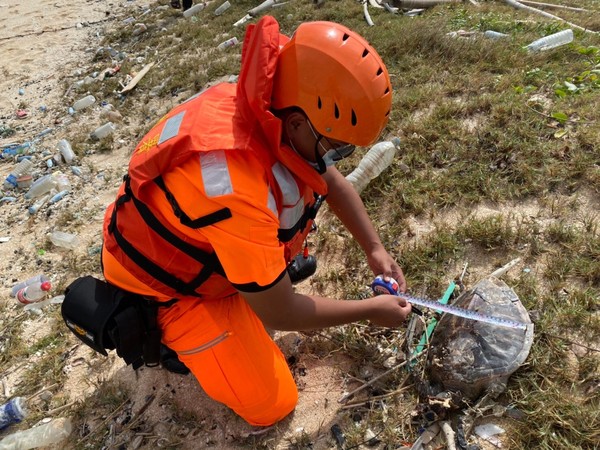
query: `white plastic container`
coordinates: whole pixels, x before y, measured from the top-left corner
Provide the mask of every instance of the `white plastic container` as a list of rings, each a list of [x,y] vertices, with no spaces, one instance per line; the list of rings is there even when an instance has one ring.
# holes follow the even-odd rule
[[[25,430],[16,432],[3,438],[0,442],[0,450],[27,450],[40,447],[46,447],[52,444],[57,444],[65,439],[71,434],[72,428],[72,424],[70,418],[57,418],[47,423]]]
[[[56,187],[56,182],[53,178],[51,173],[40,178],[33,183],[25,195],[25,199],[33,199],[41,196],[49,192]]]
[[[397,137],[390,141],[384,141],[376,144],[366,153],[354,171],[349,174],[346,178],[353,186],[359,194],[367,185],[370,181],[380,175],[382,171],[390,165],[393,160],[400,145],[400,141]]]
[[[532,52],[548,50],[554,48],[573,42],[573,33],[572,29],[567,29],[557,33],[544,37],[534,41],[525,47],[528,51]]]
[[[57,146],[60,153],[62,157],[67,164],[71,164],[71,163],[75,157],[75,155],[70,144],[66,139],[63,139],[58,142]]]
[[[187,18],[192,16],[198,13],[204,9],[206,5],[204,4],[206,3],[200,3],[195,5],[183,12],[183,16]]]
[[[75,111],[79,111],[84,109],[90,106],[95,103],[96,99],[93,95],[89,95],[77,101],[73,104],[73,108]]]
[[[59,231],[53,231],[49,236],[51,241],[55,246],[71,250],[73,250],[79,247],[79,239],[77,235],[65,232]]]
[[[17,292],[16,297],[19,303],[23,305],[34,303],[42,300],[46,297],[47,293],[51,288],[51,283],[48,281],[44,281],[42,282],[36,282],[29,285],[21,289]]]
[[[224,13],[231,5],[230,2],[227,0],[216,9],[214,13],[217,17],[218,16]]]
[[[102,139],[113,133],[116,129],[116,126],[111,122],[107,122],[107,123],[99,127],[92,133],[91,132],[91,137],[98,140]]]
[[[226,49],[233,46],[237,45],[239,41],[238,41],[237,37],[233,37],[221,43],[217,46],[217,49],[222,50]]]

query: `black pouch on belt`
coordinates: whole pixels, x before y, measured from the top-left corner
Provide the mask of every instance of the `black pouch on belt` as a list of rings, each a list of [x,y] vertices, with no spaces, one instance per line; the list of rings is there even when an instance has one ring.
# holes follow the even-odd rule
[[[127,292],[108,283],[90,276],[86,276],[77,279],[67,287],[61,309],[61,313],[66,325],[77,337],[94,350],[106,356],[108,350],[116,349],[118,356],[135,369],[142,365],[155,366],[160,363],[160,346],[161,334],[157,322],[158,307],[173,305],[175,299],[165,303],[154,302],[140,295]]]

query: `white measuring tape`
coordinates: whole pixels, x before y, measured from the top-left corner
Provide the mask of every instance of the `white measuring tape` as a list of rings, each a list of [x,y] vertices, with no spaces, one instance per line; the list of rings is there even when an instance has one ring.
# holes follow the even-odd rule
[[[398,296],[406,299],[409,303],[442,312],[469,319],[492,324],[499,326],[516,329],[527,330],[527,324],[525,323],[497,317],[462,308],[455,306],[442,304],[438,302],[426,299],[416,297],[406,294],[398,292],[398,283],[393,279],[389,282],[384,281],[382,277],[378,275],[371,285],[374,294],[389,294]]]

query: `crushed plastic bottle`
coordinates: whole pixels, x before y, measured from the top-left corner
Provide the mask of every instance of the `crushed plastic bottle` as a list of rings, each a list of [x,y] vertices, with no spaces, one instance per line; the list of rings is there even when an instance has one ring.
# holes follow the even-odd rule
[[[71,250],[73,250],[79,247],[79,239],[77,235],[65,232],[59,231],[53,231],[49,236],[51,241],[55,246]]]
[[[390,141],[383,141],[376,144],[369,150],[361,160],[359,164],[354,171],[349,174],[346,178],[353,186],[359,194],[367,185],[370,181],[380,175],[383,170],[391,164],[400,145],[400,138],[395,138]]]
[[[21,422],[27,415],[27,411],[25,407],[26,399],[22,397],[14,397],[4,404],[0,406],[0,430],[3,430],[9,426],[13,424]]]
[[[568,29],[549,35],[534,41],[524,48],[531,52],[543,51],[555,48],[569,43],[573,41],[573,33],[572,29]]]
[[[214,15],[218,16],[224,13],[231,5],[229,1],[228,0],[223,3],[214,11]]]
[[[33,199],[41,196],[49,192],[56,187],[57,184],[55,179],[52,176],[52,174],[47,174],[35,181],[31,186],[25,196],[26,199]]]
[[[46,447],[52,444],[57,444],[65,439],[71,434],[72,428],[72,424],[70,418],[57,418],[43,424],[26,430],[16,432],[3,438],[0,442],[0,450],[27,450],[40,447]]]
[[[25,305],[43,300],[52,286],[49,281],[44,281],[42,282],[36,282],[29,285],[19,290],[16,295],[17,300],[20,304]]]
[[[66,139],[63,139],[58,142],[57,146],[60,153],[65,162],[70,165],[73,160],[75,157],[75,155],[70,144]]]

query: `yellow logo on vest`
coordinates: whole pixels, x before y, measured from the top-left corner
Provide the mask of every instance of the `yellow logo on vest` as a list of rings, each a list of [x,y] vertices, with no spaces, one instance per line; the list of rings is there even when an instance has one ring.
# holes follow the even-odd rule
[[[160,137],[161,136],[157,135],[152,137],[151,137],[144,141],[140,142],[137,149],[136,148],[135,154],[139,154],[144,153],[149,151],[157,145]]]

